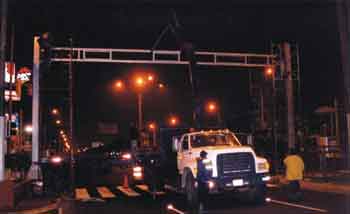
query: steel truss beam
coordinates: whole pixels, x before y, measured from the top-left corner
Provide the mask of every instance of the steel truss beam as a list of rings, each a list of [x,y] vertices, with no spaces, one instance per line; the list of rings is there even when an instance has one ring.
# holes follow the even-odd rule
[[[186,65],[190,61],[186,61],[179,50],[158,50],[136,49],[112,49],[90,48],[73,48],[73,62],[83,62],[106,63],[115,63],[138,64],[163,64]],[[196,51],[195,56],[197,65],[210,66],[244,67],[266,67],[276,65],[276,56],[271,54],[255,54],[243,53],[221,52],[214,52]],[[69,62],[70,60],[69,54],[71,49],[68,47],[58,47],[53,48],[52,61],[59,62]]]

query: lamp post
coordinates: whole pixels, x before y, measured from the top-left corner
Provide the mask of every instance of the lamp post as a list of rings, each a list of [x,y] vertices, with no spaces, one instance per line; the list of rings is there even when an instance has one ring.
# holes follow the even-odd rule
[[[212,101],[211,101],[206,104],[206,111],[211,114],[215,114],[216,115],[216,119],[219,127],[220,126],[222,125],[221,113],[218,106],[216,102]]]
[[[156,139],[156,124],[153,122],[151,122],[148,126],[149,129],[152,133],[152,138],[153,146],[155,147],[157,146]]]
[[[274,171],[276,174],[279,167],[278,154],[277,141],[276,124],[276,97],[275,74],[275,70],[273,67],[269,67],[265,69],[265,74],[267,78],[271,79],[272,83],[272,120],[271,127],[272,131],[273,151]]]

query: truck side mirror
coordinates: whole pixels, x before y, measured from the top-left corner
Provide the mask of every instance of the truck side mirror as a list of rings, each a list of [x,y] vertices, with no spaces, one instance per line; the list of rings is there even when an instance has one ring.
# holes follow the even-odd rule
[[[173,137],[172,144],[172,149],[174,152],[178,152],[179,150],[179,139],[177,137]]]

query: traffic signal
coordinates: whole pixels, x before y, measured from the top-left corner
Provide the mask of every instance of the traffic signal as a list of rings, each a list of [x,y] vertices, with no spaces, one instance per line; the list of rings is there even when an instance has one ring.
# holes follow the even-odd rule
[[[51,63],[52,49],[52,41],[51,34],[48,32],[44,32],[40,37],[38,41],[40,48],[40,63],[46,63],[50,64]]]

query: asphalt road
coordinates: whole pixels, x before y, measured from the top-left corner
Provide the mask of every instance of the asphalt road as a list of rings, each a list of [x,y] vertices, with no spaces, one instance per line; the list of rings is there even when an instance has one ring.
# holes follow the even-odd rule
[[[166,205],[171,204],[181,212],[186,213],[188,209],[185,204],[183,196],[170,192],[160,192],[153,194],[148,190],[146,185],[142,185],[131,188],[123,188],[121,171],[114,169],[111,174],[101,176],[89,174],[84,182],[80,177],[80,181],[76,187],[77,213],[107,213],[115,213],[136,214],[140,213],[149,214],[160,214],[165,209]],[[283,188],[273,186],[269,186],[268,197],[271,201],[261,206],[254,205],[235,198],[215,196],[210,198],[206,213],[211,214],[239,213],[250,214],[256,213],[309,214],[331,213],[338,214],[350,214],[350,196],[341,195],[308,191],[304,191],[304,201],[295,203],[289,203],[286,198]],[[172,214],[177,212],[168,212]]]

